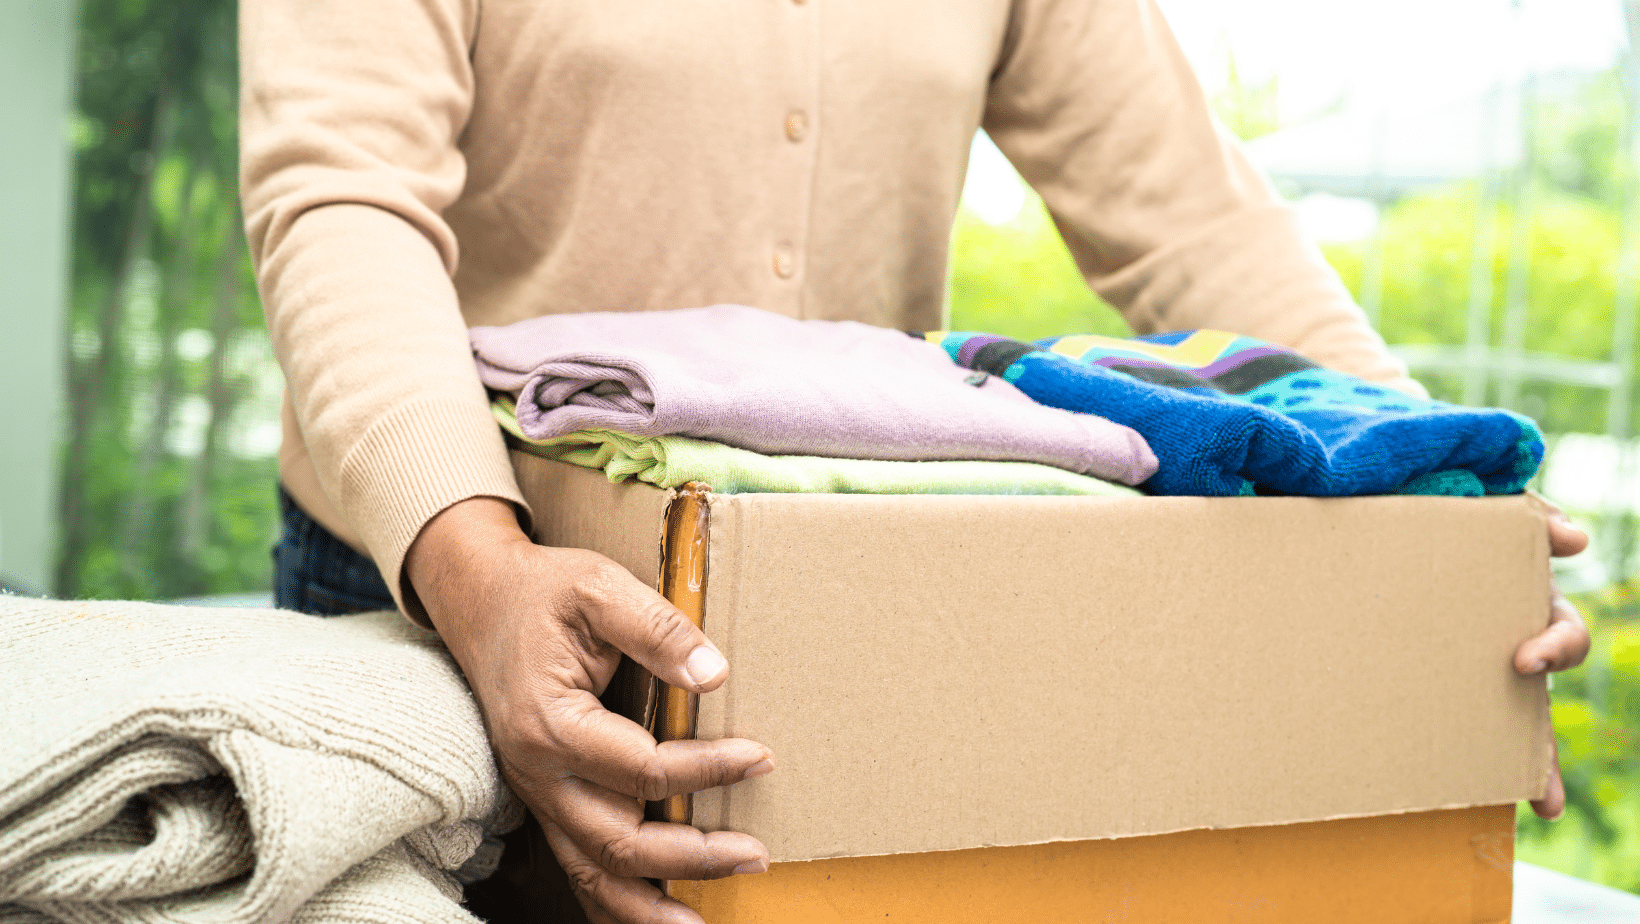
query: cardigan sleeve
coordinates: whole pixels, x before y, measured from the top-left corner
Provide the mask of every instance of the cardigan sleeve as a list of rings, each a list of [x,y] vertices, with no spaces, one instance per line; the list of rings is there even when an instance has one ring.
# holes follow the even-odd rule
[[[423,525],[441,510],[471,496],[497,496],[526,510],[474,369],[453,281],[458,243],[440,214],[461,192],[466,168],[457,143],[470,111],[475,86],[468,52],[477,18],[477,0],[373,0],[366,2],[243,0],[240,7],[241,81],[241,188],[248,238],[275,353],[286,377],[289,399],[324,493],[371,553],[405,612],[425,623],[426,617],[402,573],[403,556]]]
[[[1197,328],[1225,329],[1289,346],[1322,364],[1423,395],[1423,390],[1393,357],[1285,204],[1213,117],[1203,92],[1153,0],[1016,0],[982,122],[991,137],[1042,197],[1085,278],[1140,333]]]

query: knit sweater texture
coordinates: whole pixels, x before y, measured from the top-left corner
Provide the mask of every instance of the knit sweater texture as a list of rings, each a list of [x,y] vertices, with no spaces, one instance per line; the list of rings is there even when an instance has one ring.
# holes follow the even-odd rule
[[[324,619],[276,610],[196,608],[107,601],[59,602],[0,596],[0,659],[7,671],[0,697],[7,732],[0,740],[0,919],[13,922],[248,924],[255,922],[468,922],[456,873],[475,878],[497,854],[485,839],[520,822],[522,809],[498,778],[476,704],[438,638],[390,612]]]
[[[246,0],[240,5],[242,189],[248,236],[275,351],[288,382],[281,478],[301,505],[327,528],[375,558],[398,595],[404,553],[425,522],[450,503],[481,494],[523,503],[467,351],[466,326],[501,325],[547,313],[665,310],[735,302],[799,318],[852,319],[905,330],[944,328],[950,234],[974,132],[982,126],[1045,201],[1087,281],[1140,332],[1207,327],[1233,330],[1294,348],[1325,365],[1414,389],[1293,217],[1215,121],[1191,70],[1152,0],[827,0],[644,5],[496,0],[357,0],[347,3]]]

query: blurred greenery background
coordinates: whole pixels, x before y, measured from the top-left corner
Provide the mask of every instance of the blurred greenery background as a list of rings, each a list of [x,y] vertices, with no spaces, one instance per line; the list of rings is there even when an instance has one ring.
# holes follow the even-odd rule
[[[277,403],[282,385],[263,327],[235,200],[235,5],[225,0],[82,0],[79,33],[67,431],[64,435],[56,595],[160,599],[266,590],[275,521]],[[1381,267],[1377,298],[1380,327],[1391,344],[1462,344],[1467,334],[1464,303],[1473,287],[1473,242],[1483,222],[1499,240],[1525,242],[1526,349],[1563,357],[1601,359],[1611,353],[1623,195],[1636,182],[1622,146],[1629,112],[1617,66],[1579,82],[1576,95],[1544,110],[1536,127],[1538,155],[1506,179],[1531,193],[1490,209],[1483,181],[1456,180],[1400,196],[1377,211],[1375,238],[1327,243],[1326,256],[1359,293],[1369,264]],[[1597,639],[1587,667],[1557,679],[1554,710],[1571,807],[1565,820],[1551,826],[1522,814],[1520,858],[1640,893],[1640,586],[1625,567],[1575,595]],[[1088,292],[1039,201],[1029,197],[1003,221],[964,207],[953,235],[952,325],[1028,338],[1070,332],[1125,333],[1120,316]],[[1511,403],[1535,415],[1553,440],[1607,430],[1607,393],[1574,385],[1525,382]],[[1232,58],[1213,82],[1220,118],[1247,139],[1284,128],[1276,83],[1240,80]],[[1491,263],[1489,331],[1496,337],[1512,285],[1510,247],[1499,246]],[[1632,507],[1575,511],[1623,544],[1633,535]],[[1456,375],[1423,376],[1436,396],[1456,400],[1463,388]]]

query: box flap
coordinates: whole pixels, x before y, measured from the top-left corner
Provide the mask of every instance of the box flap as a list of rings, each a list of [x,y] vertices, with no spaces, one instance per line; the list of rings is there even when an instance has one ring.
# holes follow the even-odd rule
[[[700,699],[699,737],[745,736],[772,746],[780,767],[766,777],[696,796],[694,822],[707,830],[739,829],[762,839],[776,861],[1012,845],[1314,820],[1514,801],[1541,793],[1547,773],[1547,707],[1543,680],[1515,676],[1510,655],[1547,617],[1547,544],[1542,512],[1529,498],[1108,498],[745,495],[712,498],[705,628],[732,664],[726,687]]]

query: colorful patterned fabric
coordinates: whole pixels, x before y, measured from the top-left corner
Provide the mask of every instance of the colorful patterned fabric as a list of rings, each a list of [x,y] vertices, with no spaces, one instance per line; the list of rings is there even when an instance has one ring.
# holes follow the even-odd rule
[[[717,493],[793,493],[1127,496],[1139,496],[1135,489],[1045,465],[1026,462],[986,461],[885,461],[787,455],[764,455],[714,442],[674,436],[641,437],[613,430],[585,430],[546,440],[531,440],[520,430],[511,400],[495,399],[491,406],[494,417],[523,450],[543,457],[604,471],[612,483],[632,478],[667,489],[691,482],[707,483]]]
[[[1542,435],[1530,420],[1506,410],[1468,408],[1408,396],[1346,374],[1322,368],[1295,353],[1260,340],[1217,331],[1198,330],[1127,339],[1088,335],[1052,338],[1030,344],[988,334],[949,332],[914,334],[942,346],[958,365],[999,376],[1045,405],[1102,416],[1137,430],[1155,450],[1160,467],[1142,487],[1157,494],[1224,496],[1263,494],[1330,496],[1401,493],[1467,495],[1518,493],[1536,472],[1543,455]]]

